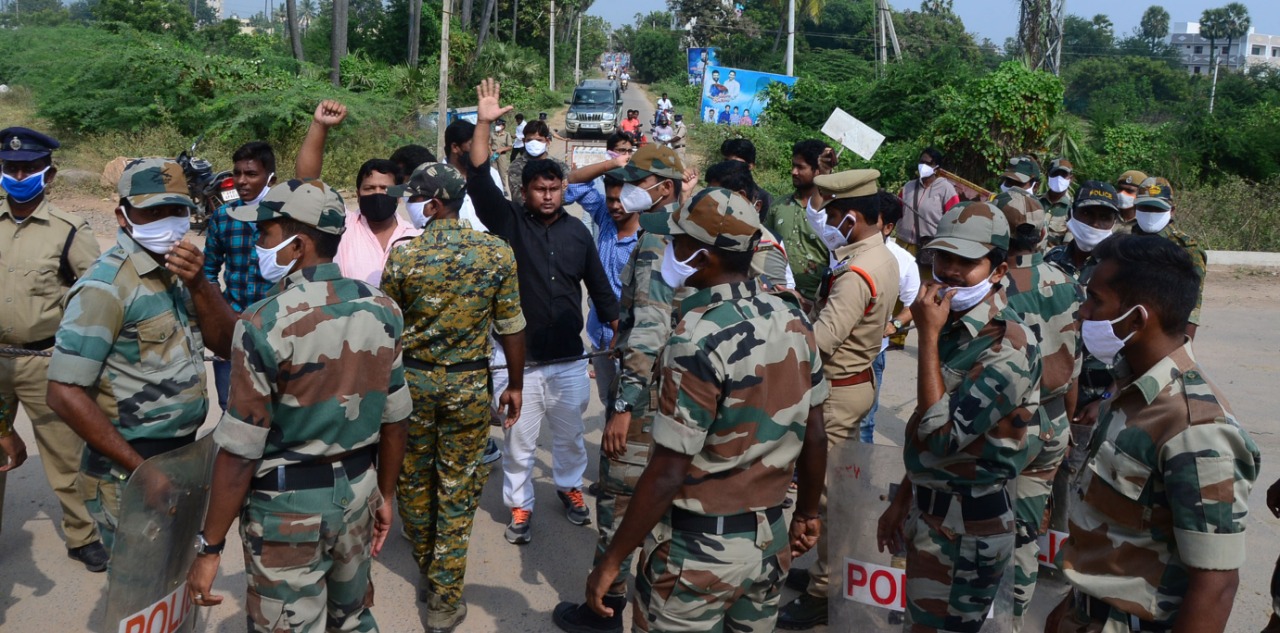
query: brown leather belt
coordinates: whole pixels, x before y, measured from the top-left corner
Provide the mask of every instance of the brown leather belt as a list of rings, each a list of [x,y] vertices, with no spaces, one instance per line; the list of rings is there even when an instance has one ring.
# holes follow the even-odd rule
[[[873,381],[873,373],[870,367],[860,372],[844,378],[830,380],[830,387],[841,387],[852,386],[867,383]]]

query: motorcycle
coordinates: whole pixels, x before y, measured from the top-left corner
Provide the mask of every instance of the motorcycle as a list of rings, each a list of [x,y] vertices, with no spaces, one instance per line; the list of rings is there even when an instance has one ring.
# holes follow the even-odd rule
[[[625,92],[627,89],[629,81],[627,78],[623,78],[620,83],[621,91]]]
[[[189,148],[180,152],[176,159],[182,169],[187,180],[189,194],[197,204],[198,208],[192,215],[191,227],[201,233],[207,228],[209,220],[217,209],[224,204],[239,200],[231,170],[225,170],[215,173],[212,164],[207,160],[196,156],[197,147],[204,138],[201,134]]]

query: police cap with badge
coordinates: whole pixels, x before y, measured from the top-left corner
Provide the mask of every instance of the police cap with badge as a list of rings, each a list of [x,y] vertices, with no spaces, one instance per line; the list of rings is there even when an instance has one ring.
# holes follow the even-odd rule
[[[60,143],[55,139],[42,133],[23,127],[10,127],[0,131],[0,162],[25,162],[37,160],[50,156],[52,152],[60,147]]]

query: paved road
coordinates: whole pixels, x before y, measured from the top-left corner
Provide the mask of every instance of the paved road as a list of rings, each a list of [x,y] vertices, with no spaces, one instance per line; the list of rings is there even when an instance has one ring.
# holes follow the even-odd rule
[[[1250,497],[1249,537],[1250,563],[1244,568],[1229,631],[1259,631],[1269,614],[1268,584],[1273,562],[1280,549],[1280,523],[1265,510],[1265,489],[1280,476],[1280,465],[1268,456],[1280,449],[1280,423],[1275,419],[1276,385],[1280,383],[1280,334],[1273,322],[1280,301],[1280,282],[1271,274],[1243,274],[1217,269],[1211,272],[1204,308],[1205,323],[1196,346],[1200,360],[1230,399],[1238,417],[1255,438],[1264,455],[1262,476]],[[554,631],[549,614],[559,600],[580,600],[595,538],[595,529],[571,525],[564,517],[550,481],[550,454],[540,449],[533,544],[520,548],[507,544],[502,535],[509,515],[502,503],[500,471],[485,487],[473,532],[466,595],[472,611],[459,632]],[[9,476],[3,532],[0,539],[0,631],[115,631],[98,623],[104,612],[106,577],[89,573],[63,554],[56,501],[47,486],[25,414],[20,413],[17,426],[33,454],[27,463]],[[394,535],[372,570],[378,594],[374,611],[384,631],[420,631],[422,614],[413,592],[417,574],[407,541]],[[914,396],[914,348],[890,356],[878,430],[878,443],[899,445]],[[215,590],[229,598],[223,606],[204,610],[201,631],[244,631],[244,576],[239,539],[233,532]],[[587,477],[594,481],[602,420],[602,405],[594,394],[585,419],[590,460]],[[1035,612],[1043,614],[1052,600],[1043,591],[1036,597]],[[630,107],[642,106],[640,91],[628,91]],[[211,413],[205,431],[217,422]]]

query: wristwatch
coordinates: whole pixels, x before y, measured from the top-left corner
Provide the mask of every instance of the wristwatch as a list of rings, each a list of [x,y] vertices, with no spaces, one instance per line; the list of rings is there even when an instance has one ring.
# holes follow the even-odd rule
[[[895,329],[895,331],[901,330],[903,327],[903,323],[898,319],[896,318],[891,320],[891,324]]]
[[[634,406],[620,398],[615,400],[613,408],[614,412],[619,414],[632,412]]]
[[[197,555],[220,555],[223,551],[226,545],[225,538],[222,542],[215,545],[208,542],[205,537],[203,530],[196,535],[198,539],[197,550]]]

